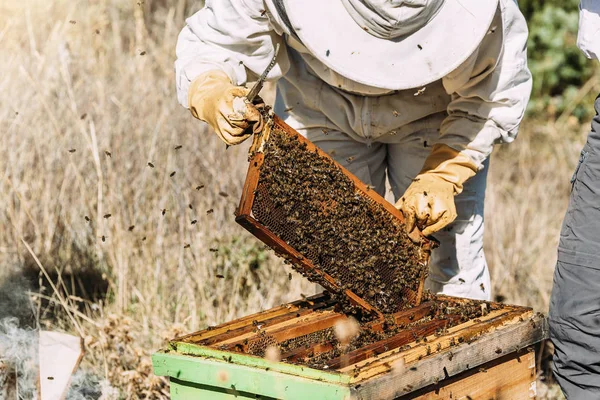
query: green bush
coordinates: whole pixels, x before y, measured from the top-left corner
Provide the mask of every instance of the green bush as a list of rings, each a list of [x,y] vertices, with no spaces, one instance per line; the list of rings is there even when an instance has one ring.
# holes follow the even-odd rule
[[[561,113],[565,107],[575,101],[579,90],[590,78],[594,72],[597,63],[589,61],[577,47],[577,34],[579,17],[578,10],[579,0],[525,0],[518,3],[527,20],[530,32],[528,47],[529,66],[533,76],[533,92],[528,111],[532,114],[548,114],[552,115]],[[574,115],[580,119],[587,118],[590,109],[586,103],[575,108]]]

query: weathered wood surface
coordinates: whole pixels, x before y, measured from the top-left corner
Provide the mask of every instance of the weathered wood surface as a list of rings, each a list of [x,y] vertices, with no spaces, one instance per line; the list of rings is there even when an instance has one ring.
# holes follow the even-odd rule
[[[495,331],[487,333],[472,342],[464,342],[440,352],[406,364],[403,358],[398,358],[389,364],[389,369],[386,373],[368,378],[361,382],[356,382],[354,388],[354,396],[358,399],[393,399],[456,375],[500,357],[504,354],[518,352],[531,345],[547,338],[548,334],[547,320],[544,316],[537,314],[521,321],[517,320],[503,326],[499,326]]]
[[[484,365],[483,367],[464,372],[455,377],[443,380],[436,385],[432,385],[402,397],[398,400],[470,399],[475,400],[523,400],[535,398],[536,392],[536,378],[535,353],[526,353],[522,355],[515,353]]]
[[[209,345],[213,345],[225,339],[230,336],[229,334],[239,329],[244,333],[249,329],[254,329],[255,322],[262,323],[269,325],[293,318],[297,318],[298,314],[305,315],[321,309],[331,307],[334,303],[327,295],[319,294],[309,298],[282,305],[269,310],[263,311],[240,318],[234,321],[224,323],[214,327],[182,336],[175,339],[172,341],[193,343],[205,345],[208,340],[210,340]]]
[[[400,312],[391,317],[396,323],[408,324],[406,328],[390,338],[370,344],[327,362],[328,370],[309,369],[303,364],[313,357],[333,349],[334,342],[308,343],[281,355],[287,362],[270,361],[247,354],[248,346],[260,339],[261,331],[280,342],[329,328],[348,317],[335,311],[329,296],[314,297],[279,307],[219,326],[211,330],[188,335],[173,342],[174,354],[198,355],[200,364],[212,359],[226,361],[228,365],[237,365],[262,369],[262,373],[279,372],[310,380],[317,376],[322,380],[338,384],[348,392],[346,399],[411,399],[448,398],[479,399],[515,399],[528,398],[531,381],[527,380],[527,373],[531,374],[534,355],[527,350],[529,346],[547,338],[548,331],[546,318],[526,307],[493,305],[485,315],[448,328],[443,325],[450,320],[429,319],[438,302],[461,301],[439,296],[412,309]],[[379,320],[369,324],[374,331],[385,328]],[[478,372],[482,365],[486,372]]]

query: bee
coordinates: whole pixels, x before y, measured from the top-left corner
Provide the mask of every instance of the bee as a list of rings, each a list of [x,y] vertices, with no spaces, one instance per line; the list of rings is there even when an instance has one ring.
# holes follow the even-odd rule
[[[330,131],[330,129],[326,128],[322,128],[322,132],[324,135],[328,135],[328,134]]]
[[[128,231],[130,231],[130,232],[134,230],[135,226],[136,225],[131,225],[130,227],[129,225]]]
[[[196,186],[196,190],[198,190],[198,191],[204,188],[206,186],[202,184],[203,185],[200,185]]]
[[[103,217],[103,218],[108,219],[113,215],[109,213],[107,215],[106,213]]]
[[[98,29],[96,29],[95,32],[98,36],[100,34],[100,30]]]
[[[106,151],[106,149],[104,152],[106,156],[110,158],[112,157],[112,153],[110,151]]]
[[[185,249],[190,248],[191,245],[187,243],[185,243],[183,247]]]
[[[206,211],[207,216],[208,215],[213,213],[215,211],[212,209],[210,209]]]
[[[288,280],[291,281],[292,279],[292,275],[291,271],[288,275]]]
[[[176,171],[174,171],[168,176],[173,177],[176,173]]]
[[[83,120],[87,117],[87,113],[83,113],[80,117],[81,120]]]
[[[178,145],[173,149],[177,150],[181,149],[183,146],[182,145]]]
[[[286,112],[292,111],[294,107],[289,107],[283,110]]]
[[[351,156],[347,158],[346,157],[346,161],[350,163],[355,160],[356,156]]]
[[[224,279],[225,278],[224,275],[220,274],[216,274],[216,277],[220,279]]]
[[[392,112],[394,116],[394,117],[398,117],[399,116],[399,112],[395,110],[392,111],[394,112]]]
[[[230,146],[231,145],[227,144],[226,143],[225,150],[229,150],[228,149]]]
[[[416,94],[415,92],[414,95],[415,97],[418,96],[422,95],[425,91],[426,89],[426,87],[423,87],[422,89],[417,90]]]
[[[155,167],[153,163],[152,162],[148,162],[147,164],[150,168],[154,168]]]
[[[76,21],[74,20],[69,20],[69,23],[74,25],[75,23],[76,25]]]
[[[147,237],[145,236],[143,236],[141,240],[144,241],[146,241]]]
[[[460,278],[458,279],[460,283],[465,283],[465,280],[462,278]]]
[[[479,367],[479,372],[483,373],[487,373],[487,369],[482,367],[480,369]]]
[[[161,212],[162,216],[164,216],[166,214],[167,210],[166,208],[164,209],[162,209]]]
[[[485,287],[483,283],[480,284],[480,289],[485,292]]]
[[[195,225],[197,222],[197,220],[195,219],[191,221],[191,225]]]
[[[501,354],[503,351],[501,348],[497,347],[495,351],[496,354]]]
[[[427,141],[424,141],[424,146],[426,149],[427,145]]]
[[[77,152],[76,151],[76,149],[74,148],[67,150],[71,153]]]
[[[139,56],[143,56],[146,55],[146,51],[143,51],[139,53],[141,55]]]
[[[330,54],[330,52],[329,48],[326,52],[326,53],[327,58]]]
[[[218,249],[216,248],[210,248],[209,251],[212,252],[216,252],[214,253],[218,252]]]
[[[418,49],[421,50],[424,48],[419,44],[417,44]]]
[[[104,235],[102,235],[101,238],[102,242],[105,242],[108,237]]]
[[[88,215],[84,216],[84,219],[87,221],[85,222],[89,222],[92,220],[87,216]]]
[[[268,12],[266,11],[268,10],[265,9],[261,10],[261,11],[260,15],[263,16]]]
[[[188,205],[188,206],[190,210],[193,210],[193,207],[191,203]]]
[[[223,197],[227,198],[229,195],[227,193],[220,191],[218,194]]]

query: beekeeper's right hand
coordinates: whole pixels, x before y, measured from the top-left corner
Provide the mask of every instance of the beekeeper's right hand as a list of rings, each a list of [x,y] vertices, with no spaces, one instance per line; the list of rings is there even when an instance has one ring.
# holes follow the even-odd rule
[[[225,72],[215,70],[206,72],[196,78],[191,84],[188,95],[189,107],[193,116],[208,123],[225,143],[229,145],[234,145],[242,142],[254,133],[262,130],[263,119],[260,113],[255,106],[246,100],[249,89],[233,85]]]

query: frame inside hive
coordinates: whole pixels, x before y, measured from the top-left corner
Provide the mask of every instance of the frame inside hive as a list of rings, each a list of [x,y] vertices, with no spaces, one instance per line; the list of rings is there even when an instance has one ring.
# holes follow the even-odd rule
[[[327,154],[287,125],[276,116],[272,116],[261,133],[255,136],[249,160],[250,164],[240,204],[236,212],[236,221],[290,262],[301,273],[309,279],[318,283],[332,293],[338,295],[338,300],[343,300],[369,313],[378,315],[383,318],[382,314],[389,310],[383,310],[381,304],[376,303],[377,293],[370,298],[364,295],[368,282],[362,283],[362,296],[353,285],[363,278],[359,272],[352,276],[345,273],[329,273],[314,259],[321,257],[302,252],[291,243],[289,235],[287,240],[268,226],[264,219],[279,219],[270,226],[289,224],[286,215],[279,215],[276,207],[272,206],[266,214],[268,218],[256,214],[258,200],[272,195],[261,184],[261,180],[265,173],[265,157],[274,157],[266,150],[276,135],[284,135],[302,146],[302,151],[312,157],[318,157],[330,163],[332,171],[341,171],[351,184],[352,194],[367,200],[370,207],[385,218],[389,218],[394,228],[403,228],[404,217],[395,207],[337,163]],[[401,289],[401,300],[399,296],[393,299],[402,308],[417,306],[421,301],[424,281],[427,274],[430,251],[434,245],[416,229],[407,236],[411,239],[401,245],[415,258],[420,270],[405,280],[407,287]],[[389,283],[400,275],[402,271],[393,270],[377,260],[379,266],[374,275],[381,276],[387,279],[388,288],[382,289],[381,293],[389,289]],[[328,218],[327,211],[339,205],[336,199],[320,202],[323,220]],[[322,192],[328,192],[326,187]],[[297,198],[303,198],[301,193]]]

